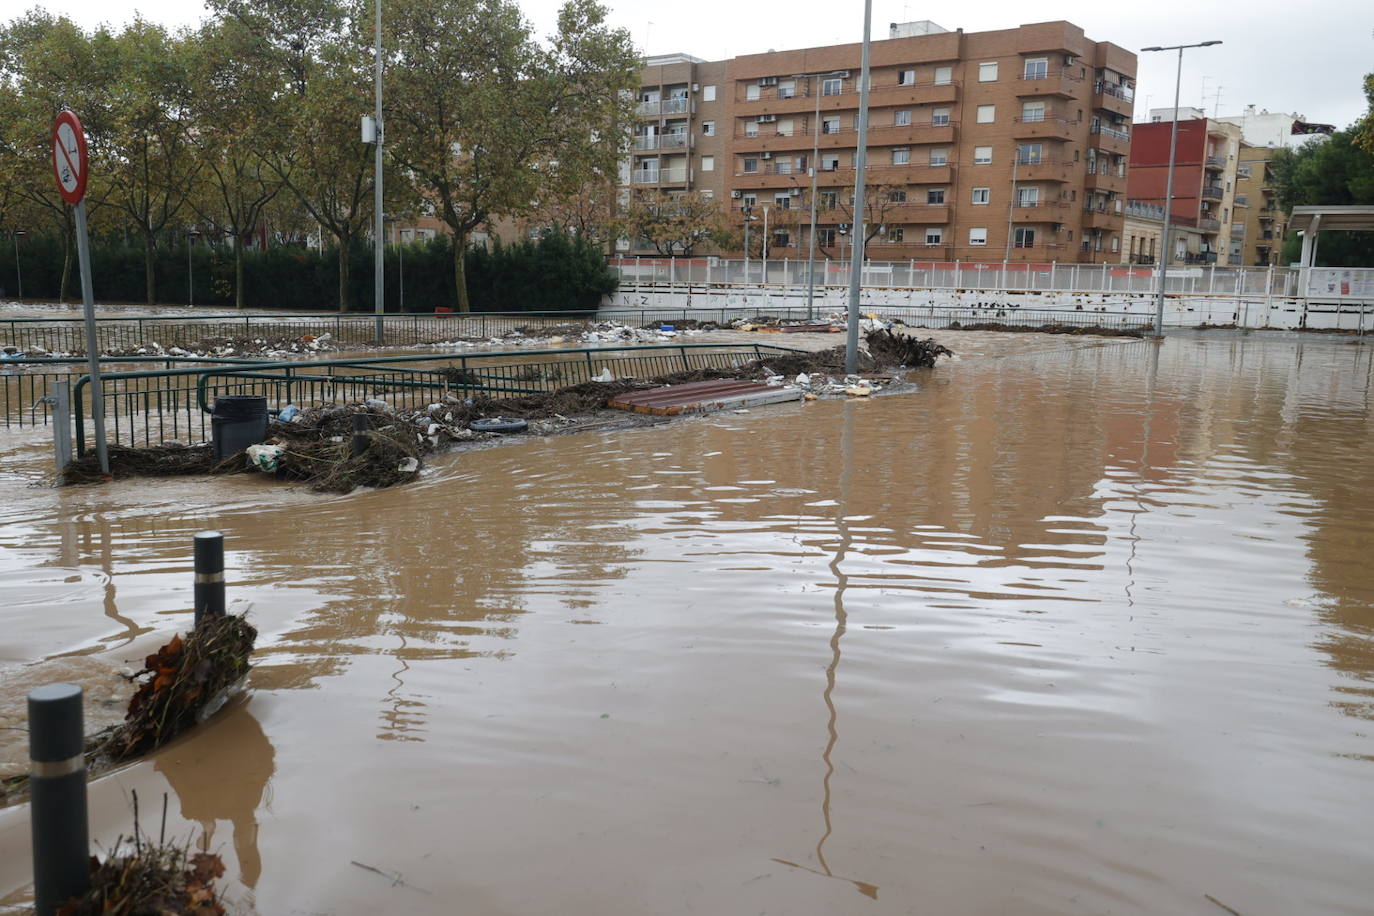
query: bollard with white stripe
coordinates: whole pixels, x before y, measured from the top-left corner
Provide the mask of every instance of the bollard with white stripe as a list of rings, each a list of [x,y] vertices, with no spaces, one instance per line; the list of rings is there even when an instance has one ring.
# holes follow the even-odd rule
[[[89,885],[89,851],[82,687],[60,682],[38,688],[28,694],[31,773],[31,813],[35,909],[38,916],[51,916],[67,899],[84,893]]]
[[[194,610],[194,624],[198,626],[205,616],[221,616],[225,615],[224,535],[217,531],[203,531],[194,536],[194,569],[195,573],[193,594]]]

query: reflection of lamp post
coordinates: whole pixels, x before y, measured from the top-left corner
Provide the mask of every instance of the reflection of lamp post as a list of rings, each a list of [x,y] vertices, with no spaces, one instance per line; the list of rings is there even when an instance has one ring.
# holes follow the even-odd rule
[[[1178,121],[1179,90],[1181,79],[1181,69],[1184,49],[1210,46],[1221,44],[1219,39],[1199,43],[1175,46],[1154,46],[1143,48],[1142,52],[1178,50],[1176,77],[1176,86],[1170,140],[1161,246],[1162,257],[1160,261],[1156,307],[1155,335],[1162,338],[1163,316],[1167,270],[1167,263],[1170,258],[1169,250],[1173,179],[1174,175]]]
[[[187,234],[188,240],[188,307],[193,307],[193,291],[194,281],[192,252],[194,240],[200,236],[200,232],[194,229],[190,229]]]
[[[17,299],[22,300],[23,296],[22,289],[22,273],[20,264],[19,247],[18,243],[20,236],[26,235],[26,231],[17,229],[12,232],[14,241],[15,257],[15,264],[17,283]]]

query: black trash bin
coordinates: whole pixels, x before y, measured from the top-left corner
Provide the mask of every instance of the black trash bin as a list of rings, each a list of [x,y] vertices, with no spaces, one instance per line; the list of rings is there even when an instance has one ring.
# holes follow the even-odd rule
[[[262,443],[266,439],[268,425],[267,400],[265,396],[249,395],[227,395],[216,398],[211,416],[213,454],[216,461],[243,451],[249,446]]]

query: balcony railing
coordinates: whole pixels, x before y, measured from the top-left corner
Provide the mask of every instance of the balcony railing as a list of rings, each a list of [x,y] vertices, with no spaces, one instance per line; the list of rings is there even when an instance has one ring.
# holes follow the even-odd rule
[[[636,114],[643,116],[675,114],[686,113],[690,111],[691,99],[683,97],[640,102],[636,108]]]
[[[1206,217],[1197,219],[1197,228],[1204,232],[1214,233],[1220,231],[1220,223],[1218,220]]]
[[[1138,218],[1159,221],[1164,221],[1164,209],[1162,205],[1151,204],[1136,200],[1127,201],[1125,215]]]
[[[1249,200],[1247,195],[1236,195],[1234,199],[1234,205],[1242,207],[1249,207]]]
[[[687,167],[677,167],[673,168],[649,169],[633,170],[631,180],[633,184],[681,184],[686,182],[688,171]]]
[[[680,133],[664,134],[650,136],[640,136],[634,138],[633,147],[635,151],[649,151],[661,149],[675,149],[689,147],[692,142],[691,135],[685,132]]]
[[[1224,195],[1224,189],[1219,185],[1207,185],[1202,187],[1201,194],[1202,199],[1219,201],[1223,199]]]
[[[1207,156],[1205,159],[1205,164],[1207,168],[1222,169],[1225,167],[1226,161],[1224,157],[1218,156]]]
[[[1103,124],[1097,124],[1092,126],[1091,133],[1113,138],[1124,141],[1129,141],[1130,135],[1128,131],[1116,128]]]
[[[1132,88],[1103,80],[1097,80],[1094,85],[1094,92],[1125,100],[1129,102],[1134,100],[1134,91]]]

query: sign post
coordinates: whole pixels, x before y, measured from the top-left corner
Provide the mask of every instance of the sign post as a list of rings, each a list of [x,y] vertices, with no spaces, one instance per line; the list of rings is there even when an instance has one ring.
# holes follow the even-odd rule
[[[86,136],[78,117],[71,110],[63,110],[55,120],[52,134],[53,166],[60,196],[75,209],[76,236],[84,311],[86,347],[91,385],[92,414],[99,467],[105,479],[111,479],[103,410],[103,395],[99,359],[100,354],[96,330],[86,211],[84,200],[88,176],[88,154]]]

